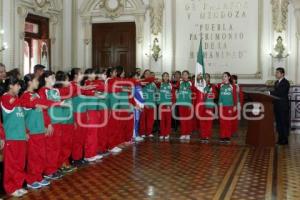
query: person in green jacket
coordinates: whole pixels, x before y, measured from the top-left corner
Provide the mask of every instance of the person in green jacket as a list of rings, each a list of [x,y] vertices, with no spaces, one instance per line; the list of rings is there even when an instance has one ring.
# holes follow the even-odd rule
[[[154,137],[152,133],[154,124],[155,117],[156,105],[155,96],[157,88],[156,85],[152,79],[153,78],[150,70],[145,70],[142,79],[144,79],[144,84],[142,89],[143,93],[143,97],[145,101],[144,108],[141,114],[140,123],[140,133],[142,137],[146,137],[146,136],[150,137]]]
[[[21,101],[18,97],[18,94],[21,88],[19,80],[15,77],[10,77],[4,81],[4,90],[0,92],[3,94],[1,98],[1,103],[3,122],[4,132],[5,130],[4,158],[3,185],[6,193],[14,197],[20,197],[26,194],[27,190],[23,189],[23,184],[25,180],[26,176],[25,170],[26,156],[26,151],[27,141],[25,122],[24,115],[24,111],[21,105]]]
[[[158,102],[160,106],[159,106],[160,126],[160,138],[161,140],[165,139],[168,140],[170,136],[171,131],[171,127],[172,121],[171,123],[172,115],[172,110],[174,90],[172,84],[170,83],[169,74],[166,72],[162,74],[162,81],[159,86],[159,97]]]
[[[27,187],[31,189],[38,189],[45,186],[47,186],[51,183],[49,181],[43,178],[43,174],[46,167],[45,165],[46,159],[46,135],[45,137],[46,130],[44,125],[44,121],[43,110],[46,110],[52,103],[48,101],[42,101],[39,95],[35,92],[38,88],[39,84],[38,78],[33,75],[35,74],[29,74],[24,77],[24,86],[23,90],[25,90],[21,97],[21,104],[24,110],[25,118],[25,124],[29,134],[27,149],[28,153],[27,158],[27,175],[26,179],[27,183]]]
[[[189,79],[190,73],[187,71],[183,71],[182,74],[182,80],[180,83],[179,88],[177,92],[176,99],[176,103],[179,107],[180,123],[181,136],[180,139],[183,140],[190,140],[190,136],[193,130],[193,122],[194,118],[192,100],[192,95],[194,90],[194,86],[190,80]]]

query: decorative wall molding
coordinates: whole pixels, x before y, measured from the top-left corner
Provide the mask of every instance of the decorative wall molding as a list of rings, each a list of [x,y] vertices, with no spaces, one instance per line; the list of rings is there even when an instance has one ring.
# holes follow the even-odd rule
[[[142,42],[143,38],[143,33],[144,35],[143,29],[145,18],[145,14],[147,9],[145,5],[142,0],[87,0],[80,6],[80,15],[85,26],[86,27],[89,27],[88,22],[92,23],[92,19],[98,17],[110,18],[115,21],[117,21],[119,17],[124,16],[134,16],[135,20],[137,33],[136,32],[137,38],[138,43]],[[85,34],[84,42],[89,44],[91,37],[90,30],[85,28]]]
[[[164,10],[164,0],[150,0],[150,8],[151,26],[151,32],[152,34],[157,35],[160,33],[161,33],[162,29],[163,16]]]
[[[119,17],[124,10],[124,0],[100,0],[99,4],[96,6],[100,9],[104,10],[106,14],[106,17],[113,18],[111,19]]]
[[[296,22],[297,26],[296,24],[297,31],[296,35],[298,40],[300,40],[300,8],[298,8],[294,10],[296,19],[297,24]]]
[[[92,39],[92,21],[90,16],[85,16],[81,18],[83,19],[82,20],[84,31],[84,41],[85,45],[89,45]]]
[[[19,30],[20,30],[19,34],[19,38],[20,40],[24,40],[25,34],[25,20],[28,14],[28,9],[25,7],[19,7],[18,6],[17,11],[19,18]]]
[[[52,44],[55,44],[56,42],[56,28],[59,21],[58,15],[53,14],[52,16],[51,14],[50,21],[50,39]]]
[[[290,0],[271,0],[272,7],[273,25],[274,31],[278,32],[282,32],[286,30],[287,26],[288,11],[289,1]]]

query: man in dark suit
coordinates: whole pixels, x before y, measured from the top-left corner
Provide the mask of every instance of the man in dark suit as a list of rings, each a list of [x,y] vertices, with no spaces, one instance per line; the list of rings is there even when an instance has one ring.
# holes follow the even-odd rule
[[[278,98],[274,100],[273,105],[274,103],[274,110],[276,122],[276,126],[278,134],[278,145],[288,145],[288,139],[290,126],[289,121],[289,110],[290,108],[289,103],[289,99],[288,95],[289,95],[290,86],[289,82],[285,77],[285,70],[282,68],[278,68],[277,67],[275,77],[276,75],[277,80],[275,83],[274,90],[270,92],[270,94]]]

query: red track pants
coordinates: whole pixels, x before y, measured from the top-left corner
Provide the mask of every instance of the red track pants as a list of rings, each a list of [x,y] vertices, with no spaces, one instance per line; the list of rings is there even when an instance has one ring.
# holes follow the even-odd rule
[[[46,175],[50,175],[56,172],[60,166],[59,165],[59,159],[61,151],[61,142],[62,132],[62,128],[61,124],[54,124],[52,125],[54,130],[52,135],[50,135],[46,136],[46,160],[45,173]]]
[[[119,116],[123,119],[120,122],[119,126],[119,130],[123,131],[122,132],[123,137],[122,142],[129,142],[131,141],[133,137],[134,119],[133,115],[129,112],[125,110],[123,110],[119,112]]]
[[[107,110],[100,110],[98,111],[99,115],[99,125],[101,125],[102,126],[98,127],[98,151],[101,153],[105,153],[108,149],[108,129],[109,111]]]
[[[155,116],[154,115],[155,111],[154,108],[149,107],[145,107],[141,114],[140,123],[140,135],[144,135],[149,136],[151,134],[152,134],[154,123]]]
[[[220,109],[220,137],[223,138],[230,138],[232,135],[232,130],[233,112],[233,107],[231,106],[221,106]]]
[[[84,145],[85,158],[91,158],[97,155],[98,151],[98,128],[100,119],[99,118],[99,112],[96,110],[89,110],[87,113],[87,123],[89,127],[87,129],[86,136],[85,147]]]
[[[83,153],[86,137],[86,133],[87,129],[83,126],[86,125],[87,119],[87,113],[85,112],[83,113],[74,113],[74,117],[75,123],[73,138],[73,143],[72,156],[73,160],[79,160],[83,159]]]
[[[28,184],[31,184],[37,181],[39,182],[43,180],[42,174],[43,174],[45,169],[46,155],[46,138],[45,134],[31,134],[29,137],[27,148],[28,152],[27,157],[27,173],[26,180]]]
[[[26,141],[5,141],[4,152],[4,178],[3,182],[5,191],[9,194],[10,194],[17,190],[22,188],[25,178],[25,171],[26,149]]]
[[[122,130],[119,130],[120,121],[118,118],[119,114],[119,111],[115,110],[111,110],[110,113],[108,125],[107,129],[108,137],[108,148],[111,149],[112,149],[117,146],[124,142],[121,140],[123,139],[122,134],[123,134]]]
[[[201,114],[200,115],[201,119],[199,120],[199,124],[200,128],[201,138],[205,139],[207,138],[211,138],[212,134],[212,127],[213,123],[214,113],[213,114],[214,109],[210,108],[204,108]]]
[[[192,132],[194,127],[193,126],[194,122],[194,118],[193,116],[191,107],[187,106],[179,106],[179,115],[181,119],[180,118],[180,123],[181,135],[190,135]]]
[[[61,146],[61,150],[59,160],[59,165],[60,167],[64,165],[69,165],[69,159],[72,153],[73,141],[74,125],[72,124],[63,124],[61,125],[62,129]]]
[[[160,113],[160,135],[162,136],[166,136],[170,135],[171,131],[171,125],[172,115],[172,111],[171,106],[161,106]]]

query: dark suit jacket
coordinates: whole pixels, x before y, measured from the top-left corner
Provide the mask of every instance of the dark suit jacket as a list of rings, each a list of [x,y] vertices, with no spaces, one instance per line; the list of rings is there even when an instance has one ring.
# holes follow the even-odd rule
[[[280,83],[277,80],[275,83],[274,90],[270,92],[271,94],[272,95],[279,98],[279,99],[274,100],[274,106],[276,110],[284,110],[289,109],[289,95],[290,85],[288,80],[284,78],[283,78]]]

